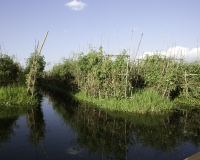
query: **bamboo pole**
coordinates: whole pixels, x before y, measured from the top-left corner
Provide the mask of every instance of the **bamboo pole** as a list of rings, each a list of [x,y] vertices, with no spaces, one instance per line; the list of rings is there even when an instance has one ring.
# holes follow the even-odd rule
[[[0,46],[0,58],[2,56],[2,52],[1,45]]]
[[[135,61],[137,54],[139,50],[142,39],[143,35],[143,34],[142,32],[139,44],[136,52],[135,55],[134,61]]]
[[[126,80],[125,93],[125,99],[127,97],[128,83],[128,75],[129,69],[128,71],[129,64],[129,60],[131,59],[127,59],[127,63],[126,74]]]
[[[197,63],[198,61],[200,66],[199,56],[198,49],[198,43],[199,39],[197,39]]]
[[[47,30],[47,32],[44,39],[41,47],[38,53],[39,56],[41,52],[45,42],[48,35],[49,30],[48,32]]]
[[[185,86],[186,90],[185,88],[185,95],[187,99],[188,96],[188,89],[187,78],[186,77],[187,75],[186,70],[184,75],[185,81]]]
[[[34,58],[32,64],[32,66],[29,73],[28,83],[27,86],[28,84],[27,92],[28,92],[30,91],[33,97],[34,91],[35,93],[35,89],[36,75],[38,74],[37,71],[38,73],[37,68],[37,63],[38,59],[37,56],[39,56],[41,52],[47,37],[49,31],[47,31],[47,32],[44,39],[41,47],[40,48],[39,53],[38,50],[39,42],[36,48],[35,49],[35,53]]]

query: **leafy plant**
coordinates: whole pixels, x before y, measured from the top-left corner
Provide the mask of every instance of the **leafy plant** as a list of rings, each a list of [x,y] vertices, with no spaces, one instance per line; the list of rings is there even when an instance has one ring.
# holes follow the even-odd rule
[[[17,83],[21,80],[22,76],[23,70],[20,64],[16,62],[14,62],[14,57],[11,58],[11,57],[5,54],[4,55],[0,53],[0,87],[2,87]]]

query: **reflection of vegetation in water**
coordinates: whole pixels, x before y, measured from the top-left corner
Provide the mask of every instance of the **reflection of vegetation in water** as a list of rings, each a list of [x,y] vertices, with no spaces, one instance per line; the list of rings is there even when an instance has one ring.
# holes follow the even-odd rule
[[[11,118],[0,118],[0,150],[1,148],[1,144],[9,140],[10,139],[10,135],[13,134],[14,134],[14,129],[18,128],[19,126],[18,127],[15,121],[17,120],[17,117],[11,117],[13,118],[9,117]]]
[[[11,108],[7,108],[1,109],[0,114],[0,118],[8,118],[17,117],[21,115],[25,115],[29,109],[34,108],[32,107],[28,107],[30,106],[26,107],[18,107],[20,108],[15,107]]]
[[[182,112],[176,112],[171,116],[161,123],[161,124],[153,126],[147,126],[141,125],[135,126],[135,131],[134,129],[137,139],[137,141],[143,145],[141,146],[151,146],[159,155],[163,152],[168,152],[172,153],[176,155],[180,154],[178,150],[178,146],[182,146],[187,142],[191,142],[195,147],[199,147],[200,145],[200,138],[196,135],[199,135],[200,131],[200,129],[199,125],[200,121],[195,119],[195,117],[199,116],[200,111],[188,111],[186,110]]]
[[[76,106],[70,104],[54,97],[51,97],[50,100],[52,101],[54,108],[58,114],[62,116],[63,120],[68,124],[69,124],[74,131],[77,132],[77,138],[73,142],[73,143],[77,149],[83,148],[87,148],[90,155],[96,153],[101,157],[103,153],[109,158],[120,159],[125,158],[128,152],[129,152],[128,147],[130,145],[135,148],[136,152],[135,154],[139,155],[140,152],[137,147],[137,144],[141,144],[142,147],[150,147],[154,150],[157,155],[161,154],[165,152],[172,154],[175,156],[181,156],[180,146],[184,146],[185,142],[191,142],[194,146],[199,147],[200,145],[200,138],[196,135],[200,135],[200,122],[199,118],[200,110],[190,110],[176,111],[172,113],[164,115],[141,115],[129,114],[117,112],[107,112],[99,110],[86,104],[76,102]]]
[[[2,108],[0,112],[0,147],[1,149],[1,144],[2,142],[6,142],[10,139],[10,135],[14,134],[15,133],[15,129],[19,128],[19,125],[16,124],[16,120],[17,120],[19,116],[24,115],[31,109],[33,109],[33,107],[31,106],[25,106],[21,107],[16,107],[6,108]]]
[[[61,106],[57,103],[58,99],[55,101],[52,99],[50,99],[53,103],[54,108],[57,112],[59,114],[63,117],[63,119],[66,123],[70,125],[73,130],[78,133],[77,137],[73,142],[73,143],[76,147],[74,148],[88,148],[88,151],[90,155],[95,152],[97,152],[100,157],[102,153],[105,152],[107,156],[112,156],[113,153],[117,159],[118,158],[119,159],[124,157],[125,156],[127,152],[127,148],[131,134],[129,133],[129,129],[125,129],[130,127],[129,126],[128,124],[124,123],[124,119],[118,120],[114,123],[113,122],[111,117],[104,112],[102,111],[97,111],[93,109],[89,108],[81,107],[76,108],[75,106],[71,107],[70,108],[69,103],[67,104],[63,103],[65,102],[61,103],[65,105]],[[121,124],[125,124],[123,126],[124,132],[121,132],[122,128]],[[126,136],[124,135],[126,132]]]
[[[43,113],[41,109],[41,106],[39,106],[35,108],[28,111],[27,114],[27,125],[30,131],[30,136],[29,134],[28,139],[35,147],[35,148],[37,147],[39,142],[42,141],[45,135],[45,123],[43,117],[44,117]]]

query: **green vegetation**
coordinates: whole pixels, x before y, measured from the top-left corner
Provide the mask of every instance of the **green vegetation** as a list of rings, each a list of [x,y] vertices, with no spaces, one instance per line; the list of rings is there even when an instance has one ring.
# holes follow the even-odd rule
[[[99,100],[98,98],[90,97],[80,93],[75,94],[75,98],[76,97],[79,99],[96,104],[102,108],[110,110],[120,111],[133,112],[145,113],[148,112],[159,112],[168,111],[173,108],[173,104],[170,100],[163,97],[158,94],[155,90],[151,89],[143,89],[145,90],[140,90],[133,94],[133,96],[128,99],[118,99],[118,100],[115,98],[103,99]]]
[[[138,112],[142,113],[147,112],[162,112],[176,107],[175,104],[187,104],[198,107],[200,99],[200,66],[198,62],[189,63],[181,59],[177,59],[173,57],[169,57],[163,56],[158,52],[151,56],[147,56],[142,59],[130,59],[130,57],[124,49],[120,55],[113,55],[105,54],[101,46],[98,51],[91,47],[89,54],[80,53],[76,54],[73,58],[67,59],[64,58],[62,63],[54,65],[51,71],[44,72],[45,63],[44,56],[41,56],[37,45],[35,51],[28,59],[26,68],[24,69],[9,56],[0,54],[0,59],[1,63],[0,68],[0,88],[15,84],[14,86],[26,83],[27,87],[27,92],[31,94],[34,98],[42,87],[48,89],[49,86],[59,87],[61,92],[71,93],[69,95],[89,102],[93,102],[101,107],[113,110],[120,110],[130,112]],[[1,105],[7,105],[9,106],[19,104],[28,97],[24,96],[24,99],[20,98],[15,102],[5,102],[7,97],[12,97],[13,95],[8,87],[7,95],[2,96],[3,101]],[[14,89],[19,91],[19,88]]]
[[[44,57],[40,56],[36,50],[35,53],[31,54],[30,58],[27,61],[27,67],[24,69],[19,63],[15,62],[15,58],[9,56],[5,54],[0,53],[0,109],[11,108],[9,109],[18,107],[19,108],[24,107],[37,106],[40,102],[41,99],[39,93],[38,95],[39,89],[38,90],[40,82],[41,83],[43,72],[45,65]],[[26,79],[27,76],[27,82],[29,82],[28,80],[33,78],[34,80],[34,85],[29,85],[31,84],[27,83],[28,89],[25,85]],[[27,92],[30,91],[32,95],[31,95]],[[35,68],[34,72],[32,72],[33,68]]]
[[[195,62],[191,63],[186,62],[182,59],[178,60],[174,58],[170,57],[166,57],[161,55],[157,53],[158,54],[156,54],[152,56],[147,56],[139,62],[139,63],[136,67],[138,74],[133,74],[136,75],[137,82],[141,82],[141,78],[143,80],[145,87],[152,87],[162,95],[167,97],[174,98],[178,97],[179,96],[183,96],[186,98],[195,98],[199,99],[200,97],[200,67],[199,63]]]
[[[42,79],[43,73],[45,66],[46,62],[44,60],[44,56],[41,56],[38,50],[38,46],[36,49],[35,47],[35,52],[31,54],[27,61],[27,65],[25,69],[26,81],[27,87],[28,92],[32,94],[32,96],[39,91],[40,84],[42,83]]]
[[[14,62],[14,57],[11,58],[10,56],[4,54],[4,55],[0,53],[0,87],[4,87],[10,85],[20,82],[20,79],[21,81],[23,77],[22,71],[23,73],[23,70],[19,63]]]
[[[198,105],[200,98],[200,66],[198,62],[189,63],[181,59],[176,59],[173,57],[168,57],[160,55],[158,52],[151,56],[147,56],[142,59],[135,59],[131,60],[130,57],[125,50],[119,55],[106,55],[101,46],[98,51],[92,48],[88,54],[81,53],[76,55],[70,59],[63,59],[63,62],[53,66],[52,70],[44,74],[44,84],[47,84],[61,88],[68,92],[73,92],[77,98],[92,102],[104,108],[112,110],[121,110],[131,112],[159,112],[171,109],[175,107],[175,104],[181,104],[186,102],[185,98],[190,105]],[[193,99],[193,101],[189,100]]]
[[[32,97],[31,96],[27,94],[27,88],[24,86],[16,85],[12,85],[14,86],[1,87],[0,90],[0,105],[1,109],[4,108],[22,107],[29,106],[34,106],[39,104],[40,103],[39,99],[40,98],[36,96]]]

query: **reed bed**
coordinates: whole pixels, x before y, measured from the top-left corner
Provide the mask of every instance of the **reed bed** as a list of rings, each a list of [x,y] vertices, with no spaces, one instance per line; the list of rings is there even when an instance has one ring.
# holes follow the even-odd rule
[[[6,87],[1,87],[0,90],[0,106],[1,108],[5,108],[12,107],[10,108],[17,107],[34,106],[38,105],[40,102],[35,94],[32,98],[31,95],[27,94],[27,88],[25,86],[15,85],[11,85]]]
[[[158,94],[155,90],[151,89],[143,89],[145,90],[140,90],[135,93],[131,98],[125,99],[107,98],[109,99],[97,99],[99,98],[85,96],[84,94],[80,93],[75,94],[75,98],[76,97],[81,100],[84,100],[88,102],[91,102],[98,105],[101,108],[116,111],[134,112],[141,113],[153,112],[157,113],[165,111],[169,111],[170,109],[174,108],[173,102]]]

